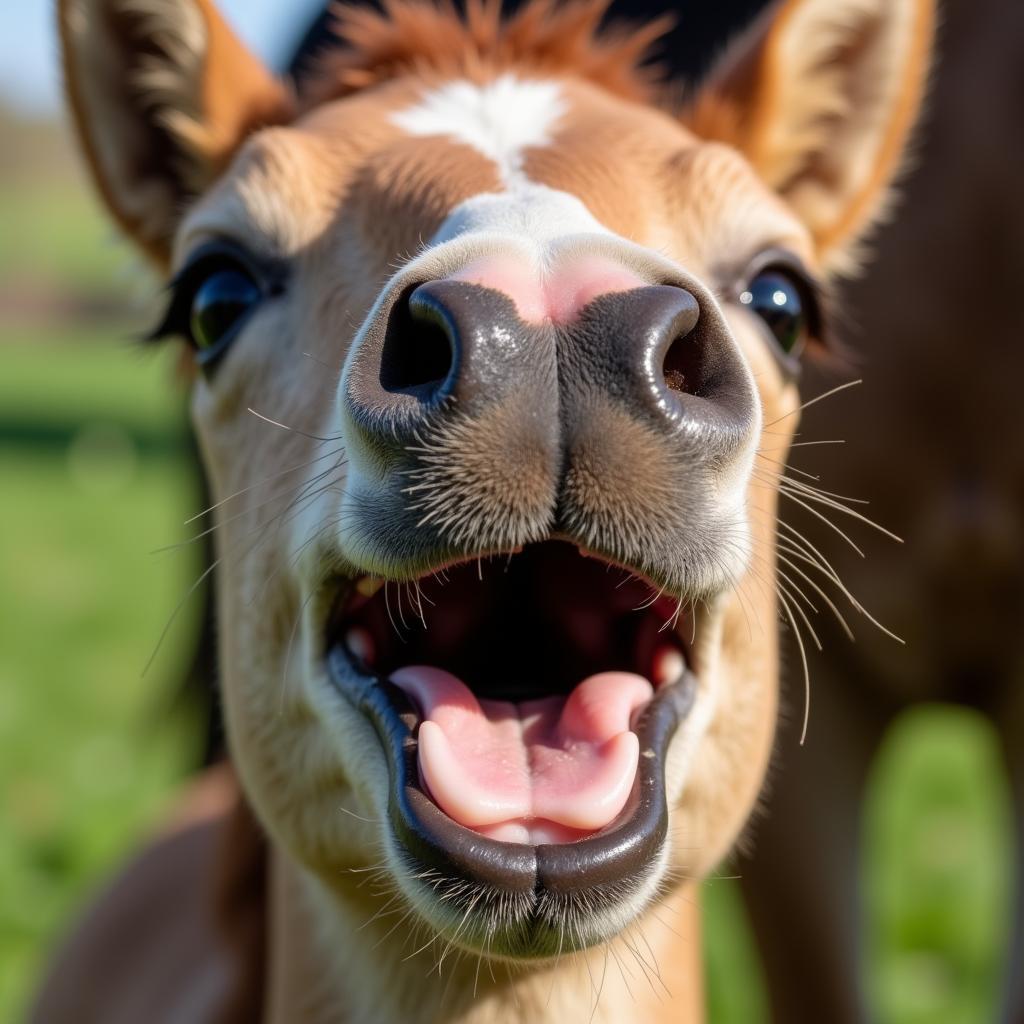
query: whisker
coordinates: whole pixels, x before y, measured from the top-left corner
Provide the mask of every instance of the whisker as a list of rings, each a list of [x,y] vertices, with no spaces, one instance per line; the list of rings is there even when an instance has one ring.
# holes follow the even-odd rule
[[[344,449],[343,447],[334,451],[320,455],[315,458],[274,473],[254,483],[231,494],[185,520],[183,525],[187,526],[198,519],[214,511],[218,508],[253,489],[280,477],[307,467]]]
[[[765,429],[769,428],[802,411],[824,400],[850,388],[857,386],[863,383],[863,379],[856,379],[837,386],[805,402],[793,410],[781,416],[765,425]]]
[[[806,573],[781,551],[781,544],[778,558],[804,579],[821,597],[833,613],[850,641],[855,641],[854,633],[834,602],[820,586]]]
[[[788,491],[780,490],[780,494],[799,505],[826,525],[840,536],[861,558],[865,557],[863,550],[839,527],[820,512],[813,508],[805,501]]]
[[[780,590],[784,590],[786,595],[791,601],[790,607],[799,617],[806,627],[818,651],[822,650],[821,642],[813,628],[807,615],[800,603],[794,596],[790,587],[786,585],[780,580],[778,585]]]
[[[805,742],[809,723],[811,690],[809,666],[805,647],[794,617],[785,598],[780,593],[779,598],[780,604],[793,631],[797,642],[803,669],[804,687],[804,710],[799,745],[803,746]]]
[[[184,548],[201,540],[227,525],[259,510],[276,501],[284,499],[288,488],[283,488],[257,504],[251,505],[214,524],[200,532],[182,541],[155,549],[150,553],[155,555]],[[343,460],[340,464],[324,472],[329,474],[347,463]],[[205,514],[200,513],[186,521],[186,525]],[[245,491],[237,492],[236,496],[241,495]],[[295,467],[291,472],[303,467]],[[307,466],[312,463],[307,463],[302,466]]]
[[[309,359],[325,368],[334,372],[340,372],[341,366],[335,366],[317,357],[308,351],[302,351],[302,356]]]
[[[261,420],[269,424],[289,432],[295,433],[309,439],[324,442],[336,442],[340,439],[340,435],[335,435],[326,437],[312,434],[283,423],[261,413],[251,407],[247,407],[247,411]]]
[[[776,568],[777,580],[777,584],[785,586],[787,594],[794,599],[794,601],[798,606],[803,602],[812,614],[819,615],[819,610],[809,599],[802,589],[798,587],[786,573],[782,569]]]
[[[203,571],[179,601],[171,613],[160,634],[152,651],[141,672],[141,678],[145,678],[158,654],[170,630],[186,602],[212,573],[220,563],[220,559],[216,559]]]
[[[888,530],[856,510],[851,509],[825,492],[816,490],[801,482],[788,479],[780,482],[781,491],[790,495],[797,493],[808,500],[843,513],[867,525],[898,543],[903,543],[902,538]]]

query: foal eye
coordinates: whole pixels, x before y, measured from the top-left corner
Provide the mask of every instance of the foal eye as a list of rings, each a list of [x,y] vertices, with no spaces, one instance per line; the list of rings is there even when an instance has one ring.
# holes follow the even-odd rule
[[[239,267],[218,269],[200,282],[193,295],[189,318],[189,333],[198,350],[208,352],[223,344],[249,311],[262,299],[262,292],[259,286],[248,273]]]
[[[796,357],[805,342],[808,331],[808,312],[806,298],[806,288],[785,270],[770,267],[759,272],[739,295],[739,301],[764,321],[782,350],[788,355]]]
[[[150,341],[172,336],[182,337],[194,346],[198,363],[208,371],[223,356],[252,312],[267,299],[282,294],[285,270],[279,265],[262,266],[235,245],[217,241],[201,247],[172,281],[170,305],[160,325],[150,336]]]

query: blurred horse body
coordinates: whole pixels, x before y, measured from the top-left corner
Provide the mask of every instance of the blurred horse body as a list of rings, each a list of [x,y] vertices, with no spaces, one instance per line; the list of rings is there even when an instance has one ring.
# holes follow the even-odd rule
[[[777,766],[742,874],[766,962],[775,1020],[855,1024],[871,1019],[862,980],[858,857],[864,787],[872,760],[889,725],[900,712],[920,702],[953,702],[988,715],[997,733],[1012,789],[1018,872],[1024,849],[1024,434],[1020,418],[1024,355],[1024,5],[1004,0],[949,0],[943,5],[936,73],[916,149],[891,219],[872,242],[867,272],[846,286],[842,306],[852,311],[846,339],[861,386],[806,410],[800,439],[844,439],[843,447],[797,463],[820,470],[823,487],[871,501],[867,513],[905,540],[899,549],[871,539],[863,560],[815,521],[799,525],[818,546],[826,544],[838,575],[878,618],[906,642],[903,646],[862,625],[852,646],[836,628],[825,628],[824,653],[812,662],[812,711],[807,744],[798,748],[800,681],[789,698],[790,714],[781,729]],[[999,1020],[1008,1024],[1024,1022],[1024,888],[1016,878],[1006,996]],[[810,369],[804,391],[821,394],[837,382]],[[796,683],[799,656],[790,650],[788,676]],[[780,920],[786,921],[785,941],[773,941]]]

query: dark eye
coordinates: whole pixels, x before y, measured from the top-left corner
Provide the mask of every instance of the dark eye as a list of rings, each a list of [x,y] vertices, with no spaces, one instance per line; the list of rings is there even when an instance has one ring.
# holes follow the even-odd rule
[[[190,335],[199,351],[208,351],[222,345],[239,323],[262,300],[262,291],[250,275],[240,268],[225,268],[214,271],[199,284],[192,298],[189,321]]]
[[[809,312],[806,286],[798,282],[787,271],[775,268],[766,268],[757,274],[740,294],[739,301],[764,321],[782,350],[788,355],[797,356],[807,337]]]
[[[233,244],[218,241],[202,247],[171,282],[172,297],[169,308],[161,324],[150,336],[151,340],[172,336],[184,337],[195,347],[199,364],[210,369],[225,353],[248,318],[259,305],[283,290],[284,270],[282,266],[262,266]]]

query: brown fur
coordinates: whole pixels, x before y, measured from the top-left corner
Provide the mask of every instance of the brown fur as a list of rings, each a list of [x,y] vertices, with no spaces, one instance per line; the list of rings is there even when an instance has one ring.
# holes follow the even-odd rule
[[[451,6],[426,0],[384,0],[381,12],[359,5],[338,4],[336,30],[343,48],[330,51],[308,87],[307,103],[312,107],[363,88],[413,72],[428,77],[465,77],[479,82],[511,68],[543,75],[566,76],[588,81],[613,94],[639,102],[651,102],[658,93],[662,75],[657,67],[643,63],[652,42],[668,28],[672,20],[666,17],[635,28],[598,29],[609,0],[534,0],[509,18],[503,18],[500,3],[489,0],[468,0],[465,19]]]
[[[855,90],[842,82],[843,54],[862,46],[883,29],[871,4],[838,6],[835,21],[804,53],[784,46],[787,26],[802,17],[800,0],[790,0],[768,13],[738,41],[708,86],[702,89],[685,118],[699,136],[724,141],[745,153],[759,172],[797,207],[811,226],[819,251],[824,254],[863,229],[867,220],[877,214],[878,193],[897,171],[904,153],[904,144],[922,100],[934,26],[933,4],[922,0],[909,9],[904,23],[889,28],[889,46],[902,46],[904,65]],[[853,116],[886,118],[872,153],[859,152],[835,134],[836,121]],[[806,62],[800,94],[785,92],[779,85],[789,80],[781,72],[784,63]],[[833,193],[843,196],[841,203],[823,204],[817,179],[831,178]]]
[[[844,287],[843,305],[854,313],[843,326],[864,385],[808,409],[800,430],[807,439],[844,438],[841,457],[824,458],[808,450],[799,462],[833,491],[870,499],[866,512],[904,539],[901,545],[855,533],[868,558],[839,545],[830,560],[842,579],[904,644],[862,627],[852,648],[832,624],[822,621],[823,655],[814,658],[812,716],[808,743],[799,748],[793,725],[783,729],[769,807],[750,856],[740,866],[767,969],[773,1019],[860,1024],[883,1011],[867,981],[864,872],[866,794],[892,775],[874,773],[892,727],[908,711],[941,702],[970,709],[986,739],[985,763],[1006,769],[996,797],[1014,837],[1005,854],[1012,891],[983,926],[1002,960],[1001,999],[997,965],[985,965],[984,976],[996,982],[984,998],[992,1023],[1024,1022],[1024,703],[1024,654],[1018,633],[1024,618],[1024,437],[1019,418],[1019,385],[1024,373],[1024,309],[1015,283],[1024,260],[1024,136],[1021,132],[1020,75],[1024,60],[1024,6],[997,0],[949,0],[943,5],[935,79],[914,160],[894,221],[879,231],[865,275]],[[976,856],[944,867],[962,902],[969,903],[984,867]],[[955,960],[953,936],[921,936],[915,952],[950,966]],[[824,525],[794,514],[793,521],[817,546],[830,544]],[[967,978],[951,970],[949,1002],[966,1001]],[[886,855],[907,863],[884,867],[905,877],[917,843]],[[834,375],[809,374],[808,394],[834,387]],[[787,942],[773,942],[782,915],[787,920]],[[800,697],[797,679],[788,700],[798,715]]]

